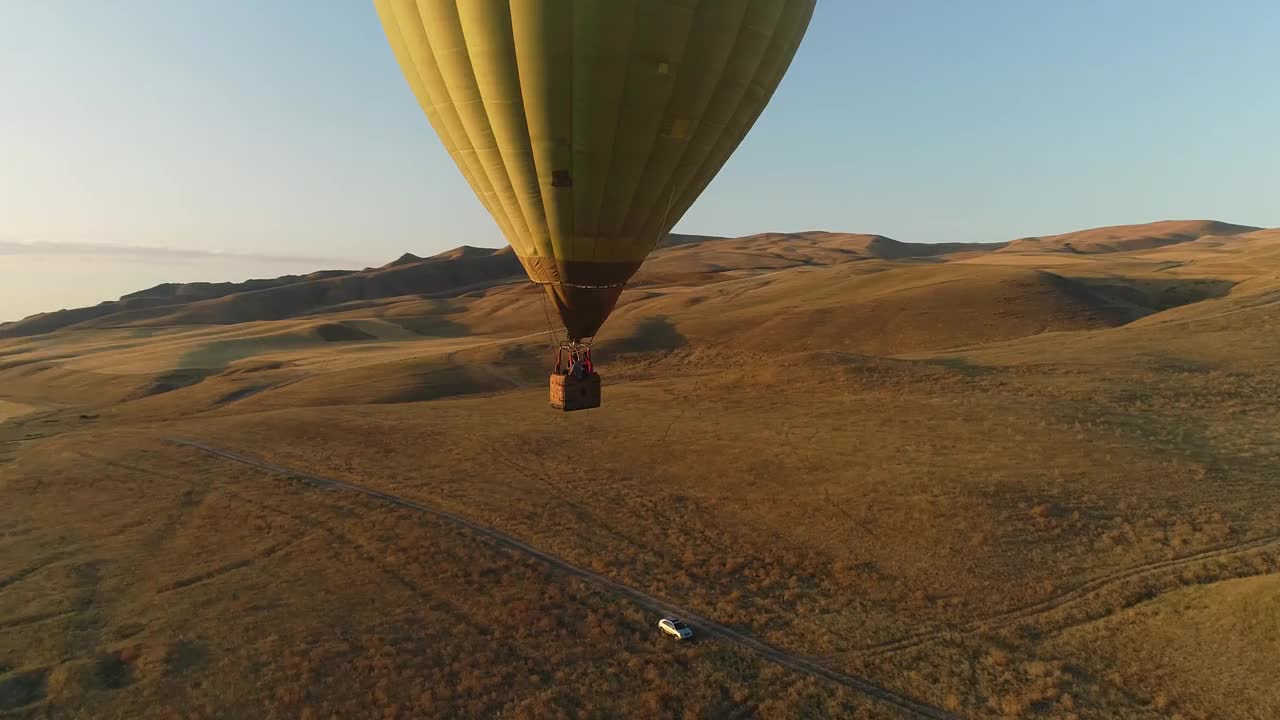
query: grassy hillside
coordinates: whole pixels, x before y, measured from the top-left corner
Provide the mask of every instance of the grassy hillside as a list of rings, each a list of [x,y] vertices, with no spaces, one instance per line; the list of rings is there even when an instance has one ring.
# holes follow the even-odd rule
[[[680,646],[656,635],[657,615],[628,598],[432,516],[174,445],[183,437],[459,515],[627,587],[654,595],[792,654],[959,718],[1270,718],[1277,712],[1275,579],[1280,576],[1280,334],[1280,234],[1207,222],[1083,231],[1109,248],[1083,254],[1015,244],[926,251],[880,237],[817,233],[679,239],[658,253],[597,340],[605,383],[602,409],[565,415],[546,407],[549,338],[539,291],[505,279],[433,298],[415,293],[294,307],[279,320],[202,316],[299,285],[247,290],[170,306],[171,326],[125,316],[0,341],[0,507],[0,623],[0,710],[21,717],[912,717],[849,685],[793,671],[720,636]],[[437,259],[403,258],[379,272],[494,257],[465,251]]]

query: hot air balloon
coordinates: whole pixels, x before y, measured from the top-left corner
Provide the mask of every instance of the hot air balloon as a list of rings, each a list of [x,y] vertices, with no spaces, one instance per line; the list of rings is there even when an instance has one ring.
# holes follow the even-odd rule
[[[614,308],[624,285],[698,197],[746,135],[779,84],[809,24],[817,0],[373,0],[391,47],[425,114],[465,178],[498,225],[533,282],[543,286],[566,331],[552,379],[552,404],[567,409],[599,406],[599,378],[590,360],[590,342]]]

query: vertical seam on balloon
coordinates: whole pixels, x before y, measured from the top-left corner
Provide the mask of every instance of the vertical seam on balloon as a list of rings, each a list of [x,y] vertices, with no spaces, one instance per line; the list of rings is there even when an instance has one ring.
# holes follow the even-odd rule
[[[676,7],[680,13],[687,13],[688,21],[684,28],[682,44],[671,52],[664,52],[659,61],[667,65],[666,75],[669,79],[662,102],[663,112],[657,115],[651,131],[643,135],[637,146],[645,150],[643,157],[636,157],[639,162],[628,164],[634,167],[634,174],[624,174],[623,178],[630,181],[626,193],[619,195],[626,200],[607,207],[601,213],[611,212],[610,223],[603,227],[616,235],[627,227],[627,217],[630,207],[642,186],[643,178],[662,135],[666,112],[677,83],[670,72],[671,64],[685,52],[694,25],[696,5],[680,5],[667,0],[655,13],[655,18],[659,21],[674,14],[671,8]],[[628,248],[625,257],[635,258],[635,248],[640,246],[634,233],[627,233]],[[665,34],[668,40],[675,32],[673,23],[662,24],[672,31]]]
[[[546,256],[554,262],[556,255],[556,239],[552,224],[553,217],[562,241],[565,231],[559,211],[560,205],[553,179],[548,191],[544,191],[542,181],[544,177],[553,178],[556,170],[554,159],[555,149],[556,129],[553,124],[548,123],[551,137],[545,139],[552,143],[551,158],[551,167],[539,167],[538,155],[534,146],[534,139],[528,116],[530,104],[524,93],[525,84],[520,63],[520,54],[516,39],[515,16],[513,12],[512,21],[513,48],[515,52],[515,62],[518,85],[521,89],[521,100],[525,113],[525,128],[531,153],[531,160],[538,183],[539,194],[547,236],[547,251]],[[571,201],[567,206],[572,207]]]
[[[671,195],[669,186],[677,174],[684,155],[687,150],[688,143],[680,151],[680,155],[676,156],[676,162],[667,176],[660,178],[654,178],[655,184],[661,187],[652,202],[656,204],[662,202],[663,197]],[[635,205],[634,198],[624,219],[625,224],[630,225],[634,215],[640,212],[642,217],[647,217],[655,211],[654,204],[642,209]],[[681,60],[682,73],[688,73],[690,54],[694,49],[694,42],[687,42]],[[653,147],[644,172],[641,179],[648,177],[651,169],[656,170],[650,166],[657,161],[660,143],[656,143]],[[664,123],[667,116],[677,109],[672,106],[679,97],[673,88],[672,96],[668,100],[668,106],[664,110]],[[697,18],[701,16],[704,8],[708,7],[705,0],[698,0],[695,10],[695,20],[692,28],[697,28]],[[721,70],[722,74],[727,67],[737,43],[725,56],[725,66]],[[697,118],[689,118],[697,121],[699,126],[706,111],[705,105]],[[749,6],[749,0],[744,3],[743,19]],[[696,126],[690,129],[690,139],[696,131]],[[637,224],[643,229],[647,224],[637,220]],[[655,237],[648,242],[656,244],[660,238]],[[695,30],[691,29],[690,36],[694,34]]]
[[[575,134],[576,102],[576,60],[578,17],[579,10],[577,0],[569,0],[571,25],[569,35],[569,71],[568,75],[569,91],[569,167],[571,183],[576,172],[576,148],[577,138]],[[576,221],[576,203],[571,184],[569,203],[570,227],[566,257],[573,257],[577,244],[578,233]]]
[[[504,214],[514,234],[519,240],[532,243],[525,218],[517,200],[516,209],[520,212],[513,212],[508,202],[503,200],[500,185],[496,179],[505,177],[505,171],[501,173],[492,173],[482,160],[480,165],[493,187],[498,205],[502,208]],[[459,117],[464,132],[472,148],[478,153],[475,140],[470,125],[482,121],[490,135],[494,135],[492,126],[484,112],[480,113],[481,118],[473,119],[473,123],[469,123],[460,110]],[[464,53],[466,49],[465,31],[464,33],[456,4],[449,2],[439,4],[446,9],[452,7],[453,13],[450,19],[456,22],[441,32],[451,29],[456,30],[457,34],[461,39]],[[437,67],[441,66],[439,51],[434,43],[430,42],[431,34],[428,30],[427,34],[429,47],[431,48]],[[465,68],[466,75],[470,77],[470,82],[476,85],[476,92],[479,96],[479,88],[468,56],[468,62]],[[456,109],[458,104],[446,79],[445,88],[451,102]],[[510,186],[509,178],[506,178],[508,182],[506,189],[514,201],[514,188]],[[427,27],[426,18],[422,18],[424,27]],[[493,150],[497,150],[496,135]],[[524,225],[518,225],[517,219]],[[480,105],[483,109],[483,98]],[[476,130],[482,129],[477,126]]]
[[[646,158],[637,183],[637,191],[628,202],[627,206],[621,216],[621,226],[626,227],[631,225],[631,218],[639,188],[644,186],[644,181],[649,175],[661,146],[662,128],[667,118],[673,111],[672,106],[676,99],[678,86],[673,86],[669,95],[660,120],[658,130],[649,146],[649,152]],[[679,54],[679,60],[678,71],[682,73],[688,67],[689,55],[692,44],[692,39],[704,6],[702,0],[697,0],[693,6],[693,12],[689,30],[685,38],[685,42]],[[660,190],[658,198],[662,195]]]
[[[681,179],[681,169],[691,159],[690,155],[693,151],[694,141],[704,129],[707,111],[704,110],[697,127],[693,130],[689,141],[684,147],[668,182],[672,197],[676,196],[677,184]],[[719,88],[733,65],[733,60],[741,50],[747,33],[748,25],[747,21],[751,13],[751,4],[758,0],[750,0],[744,13],[726,63],[712,87]],[[670,217],[674,214],[678,223],[681,213],[670,213],[670,209],[676,207],[673,201],[663,221],[664,225],[670,222]],[[679,187],[679,196],[683,198],[685,189],[695,176],[690,173],[684,187]],[[715,146],[714,139],[708,143],[707,155],[711,154]],[[654,235],[660,237],[667,228],[659,227]],[[701,167],[700,161],[697,168]],[[710,101],[707,107],[711,107]]]
[[[462,129],[467,144],[465,148],[459,144],[457,134],[444,124],[454,149],[450,154],[458,165],[471,187],[478,191],[480,201],[509,242],[514,232],[506,215],[500,208],[496,191],[489,180],[465,130],[465,126],[447,90],[447,84],[439,70],[426,28],[421,16],[420,0],[412,0],[416,21],[439,78],[439,86],[443,89],[446,102],[442,103],[427,90],[433,108],[439,114],[449,113],[455,126]],[[426,87],[422,76],[423,66],[415,60],[414,67]]]
[[[490,131],[493,135],[495,147],[502,161],[502,174],[511,190],[517,207],[524,222],[528,240],[537,254],[542,255],[535,228],[538,224],[537,211],[546,212],[541,200],[541,188],[538,188],[538,200],[536,210],[528,206],[533,205],[526,196],[516,191],[518,175],[527,175],[527,170],[532,169],[535,187],[538,181],[536,167],[533,161],[532,144],[524,111],[523,96],[519,92],[520,83],[518,69],[515,78],[515,87],[521,107],[519,113],[510,113],[523,128],[523,136],[529,143],[529,166],[524,174],[518,172],[523,153],[517,152],[511,156],[503,148],[497,133],[490,106],[490,98],[486,98],[476,75],[477,64],[471,53],[471,40],[467,36],[467,26],[459,12],[459,28],[470,65],[471,71]],[[513,62],[516,62],[514,34],[508,9],[508,29]],[[502,72],[501,62],[489,69]],[[545,214],[542,218],[541,229],[546,230]],[[493,113],[497,113],[499,108],[493,108]]]
[[[436,73],[440,78],[439,85],[443,90],[447,102],[443,103],[430,92],[430,84],[423,75],[425,65],[417,60],[409,49],[409,57],[414,72],[418,74],[424,93],[434,110],[440,114],[444,132],[448,137],[446,149],[471,187],[477,192],[478,198],[509,242],[515,234],[505,216],[495,204],[497,196],[473,149],[462,147],[458,137],[450,128],[450,123],[445,120],[444,115],[449,113],[455,126],[462,128],[465,137],[465,127],[452,102],[447,91],[447,85],[436,64]],[[421,15],[419,0],[404,0],[403,4],[412,5],[415,24],[431,56],[431,64],[437,63]],[[392,3],[392,14],[397,30],[404,40],[403,25]],[[476,167],[469,167],[472,163],[468,161],[468,152]],[[430,109],[422,108],[429,118]],[[406,49],[412,47],[406,42]],[[465,140],[470,145],[470,137]]]
[[[707,167],[725,163],[748,133],[744,132],[739,137],[727,136],[732,139],[726,143],[723,136],[719,141],[713,143],[701,162],[692,172],[677,202],[673,204],[683,214],[715,177],[715,171],[707,178]],[[761,71],[776,46],[781,46],[792,28],[784,23],[784,17],[780,17],[768,39],[758,62],[750,75],[751,79],[731,113],[727,115],[724,132],[734,128],[733,121],[746,108],[750,108],[750,92],[752,85],[760,85]],[[759,104],[753,116],[744,126],[748,132],[768,102],[767,96]],[[787,10],[804,7],[793,2],[784,1],[782,15],[787,15]],[[785,19],[797,20],[798,14],[794,17]]]
[[[639,0],[639,2],[633,2],[630,29],[628,33],[626,50],[623,54],[623,70],[622,89],[615,117],[612,138],[614,145],[613,151],[609,156],[608,164],[600,178],[599,201],[593,209],[594,226],[592,238],[592,261],[597,261],[600,243],[600,220],[608,195],[610,174],[616,161],[619,149],[616,145],[624,117],[622,103],[631,84],[632,69],[631,54],[634,47],[639,9],[639,3],[647,0]]]
[[[378,0],[375,5],[378,11],[394,55],[401,67],[420,107],[438,134],[451,136],[440,117],[417,63],[413,57],[391,0]],[[469,185],[472,184],[469,170],[454,153],[442,137],[442,143]],[[481,197],[480,202],[488,209],[488,203]],[[397,47],[403,51],[403,58],[397,51]],[[408,77],[411,72],[413,77]],[[432,118],[433,112],[436,117]]]
[[[761,60],[762,65],[771,52],[779,51],[787,55],[785,47],[793,47],[787,58],[783,60],[769,77],[766,84],[771,89],[760,101],[754,111],[742,126],[744,130],[722,148],[714,146],[693,178],[692,191],[686,191],[676,206],[681,215],[688,210],[714,178],[716,172],[706,173],[707,168],[719,161],[720,165],[726,162],[746,138],[756,121],[768,105],[786,73],[799,47],[796,36],[804,37],[816,3],[810,1],[806,13],[804,4],[789,4],[787,8],[801,8],[792,19],[793,25],[784,26],[781,22],[770,39],[766,51]],[[730,119],[736,118],[746,105],[749,109],[749,95],[745,94]],[[757,83],[761,76],[759,66],[753,78]]]

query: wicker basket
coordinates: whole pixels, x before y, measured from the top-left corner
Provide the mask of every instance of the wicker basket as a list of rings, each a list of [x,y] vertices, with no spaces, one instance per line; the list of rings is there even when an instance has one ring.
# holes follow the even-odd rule
[[[601,379],[599,374],[594,372],[581,379],[576,379],[567,375],[551,374],[549,383],[550,395],[550,403],[552,407],[566,411],[594,408],[599,407],[601,403]]]

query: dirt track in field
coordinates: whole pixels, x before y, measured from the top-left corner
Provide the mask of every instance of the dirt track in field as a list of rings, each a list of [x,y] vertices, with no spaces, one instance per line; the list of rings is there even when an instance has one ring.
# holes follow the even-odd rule
[[[173,439],[175,443],[211,454],[235,462],[252,466],[311,484],[341,489],[371,497],[408,510],[429,514],[461,526],[492,541],[498,545],[538,559],[563,571],[577,576],[659,613],[679,616],[690,622],[698,631],[744,647],[773,662],[796,671],[817,676],[849,688],[875,700],[921,718],[951,718],[946,712],[903,696],[860,677],[847,674],[769,645],[714,621],[691,612],[632,587],[620,584],[601,575],[534,548],[516,538],[489,527],[478,524],[458,515],[365,487],[297,471],[258,459],[184,439]]]

